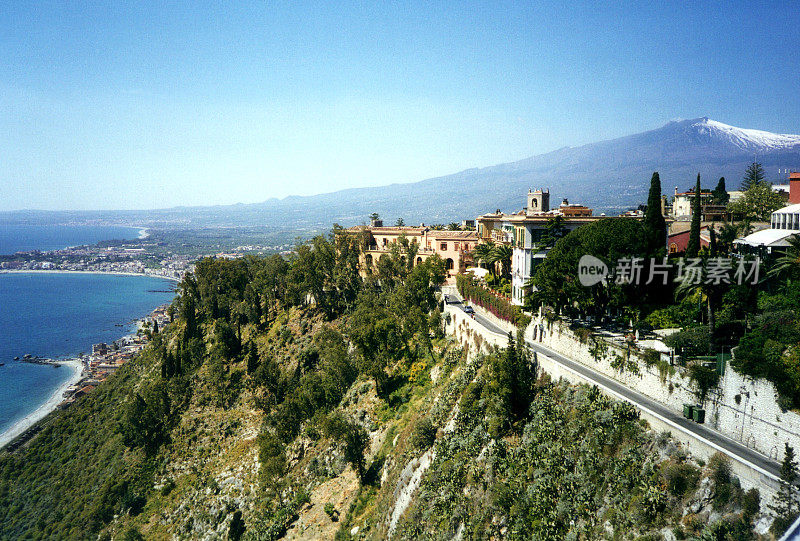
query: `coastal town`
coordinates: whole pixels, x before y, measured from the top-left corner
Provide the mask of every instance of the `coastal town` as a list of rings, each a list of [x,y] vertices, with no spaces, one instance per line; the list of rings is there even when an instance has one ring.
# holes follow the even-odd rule
[[[189,256],[173,254],[160,258],[153,257],[150,251],[151,246],[136,243],[107,246],[100,245],[71,247],[58,250],[25,252],[11,255],[0,258],[0,271],[54,271],[114,273],[143,275],[177,280],[192,267]]]
[[[153,333],[169,324],[168,304],[156,308],[147,316],[135,321],[136,332],[119,338],[110,344],[102,343],[93,344],[91,354],[81,354],[77,357],[65,359],[49,359],[30,354],[15,357],[14,361],[58,367],[64,366],[74,370],[73,376],[56,390],[52,398],[35,412],[19,421],[3,435],[1,446],[5,445],[5,449],[12,452],[30,440],[42,428],[36,423],[53,409],[66,410],[82,397],[88,395],[146,347]]]
[[[124,336],[110,344],[103,343],[93,344],[91,354],[77,358],[82,363],[81,379],[66,389],[63,393],[64,400],[58,405],[62,409],[67,408],[82,396],[88,394],[146,347],[150,340],[151,333],[155,332],[169,324],[168,305],[164,305],[156,308],[146,317],[136,322],[137,333]]]

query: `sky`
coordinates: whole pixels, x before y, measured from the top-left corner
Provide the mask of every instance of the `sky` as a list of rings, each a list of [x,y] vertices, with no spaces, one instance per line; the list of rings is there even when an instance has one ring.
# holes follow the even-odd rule
[[[413,181],[521,159],[536,154],[653,129],[673,119],[706,116],[728,124],[783,133],[800,133],[800,12],[795,2],[670,2],[609,6],[594,2],[492,2],[236,2],[232,3],[176,2],[9,2],[0,9],[0,209],[137,209],[258,202],[271,198]]]

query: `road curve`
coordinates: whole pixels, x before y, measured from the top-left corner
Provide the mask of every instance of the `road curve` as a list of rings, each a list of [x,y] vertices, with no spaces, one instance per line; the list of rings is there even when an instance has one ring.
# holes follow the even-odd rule
[[[585,379],[610,390],[618,396],[660,418],[677,429],[691,435],[705,439],[728,455],[755,466],[771,477],[780,478],[780,464],[760,453],[704,425],[688,420],[664,405],[616,381],[581,363],[570,359],[538,343],[526,340],[527,345],[532,351],[546,356],[555,362],[578,374]],[[508,333],[479,314],[475,314],[474,320],[488,331],[501,334]],[[460,300],[450,303],[458,306],[463,310],[464,306],[459,297],[452,295]]]

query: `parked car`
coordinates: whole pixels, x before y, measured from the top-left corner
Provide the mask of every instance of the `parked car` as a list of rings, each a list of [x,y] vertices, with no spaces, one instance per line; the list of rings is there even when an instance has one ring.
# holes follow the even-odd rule
[[[474,309],[470,306],[465,306],[464,309],[465,312],[469,314],[474,316]]]

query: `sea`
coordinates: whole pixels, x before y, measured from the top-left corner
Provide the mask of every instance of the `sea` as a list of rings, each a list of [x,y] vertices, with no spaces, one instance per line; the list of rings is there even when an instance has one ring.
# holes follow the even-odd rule
[[[49,358],[62,358],[90,352],[92,344],[103,342],[108,343],[135,331],[135,320],[148,314],[157,306],[170,302],[174,295],[174,283],[162,278],[100,274],[31,273],[0,273],[0,364],[0,434],[45,403],[56,389],[71,376],[71,368],[32,364],[13,360],[26,354]],[[5,253],[34,249],[47,250],[114,239],[138,237],[139,229],[114,227],[48,226],[8,226],[0,224],[0,246]]]

